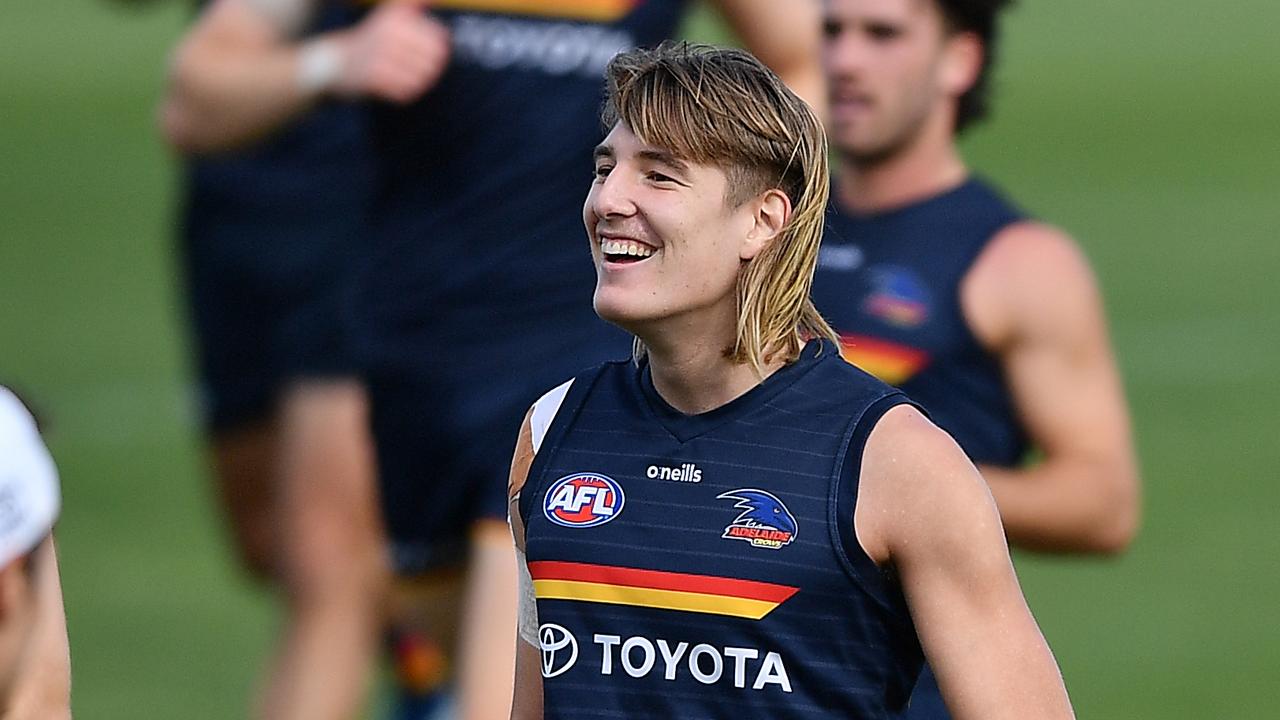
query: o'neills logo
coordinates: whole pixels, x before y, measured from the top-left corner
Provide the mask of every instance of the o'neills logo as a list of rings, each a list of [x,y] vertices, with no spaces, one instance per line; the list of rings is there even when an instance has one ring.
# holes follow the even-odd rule
[[[679,482],[696,483],[701,482],[702,478],[701,470],[693,463],[685,463],[677,467],[651,465],[646,469],[647,478]]]

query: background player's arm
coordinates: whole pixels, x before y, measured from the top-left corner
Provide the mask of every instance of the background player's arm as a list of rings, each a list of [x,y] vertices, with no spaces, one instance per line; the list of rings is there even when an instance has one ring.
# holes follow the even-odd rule
[[[961,293],[966,317],[978,338],[1000,358],[1020,418],[1033,444],[1043,452],[1043,461],[1024,468],[981,467],[998,505],[1011,543],[1040,551],[1113,553],[1124,549],[1137,531],[1140,511],[1139,483],[1126,400],[1107,335],[1101,298],[1088,264],[1072,240],[1055,229],[1035,223],[1019,223],[995,237],[966,278]]]
[[[955,720],[1063,720],[1074,717],[1056,663],[1026,605],[1011,564],[998,513],[982,478],[951,439],[908,405],[888,411],[870,435],[864,455],[855,516],[856,534],[865,551],[879,564],[893,566],[898,572],[925,654],[936,675],[944,699]]]
[[[539,720],[543,717],[540,649],[525,638],[526,629],[517,639],[514,691],[511,715],[512,720]],[[509,479],[509,517],[516,546],[523,562],[525,547],[525,535],[523,523],[517,507],[519,493],[524,485],[535,453],[532,441],[531,412],[523,420],[512,462]],[[520,600],[521,623],[527,626],[526,613],[533,611],[527,604],[531,601],[522,592]],[[527,567],[518,568],[518,572],[527,572]]]
[[[233,149],[278,129],[326,96],[342,98],[372,97],[403,103],[416,99],[437,81],[448,62],[449,40],[445,26],[421,12],[426,0],[398,0],[382,3],[354,27],[297,41],[293,37],[317,0],[214,0],[180,42],[173,55],[169,81],[160,107],[160,123],[166,139],[179,150],[193,154]]]
[[[56,553],[51,535],[36,550],[33,559],[37,579],[38,613],[29,652],[15,684],[10,706],[3,714],[4,718],[14,720],[58,720],[71,717],[70,696],[71,672],[67,630]]]
[[[820,58],[822,9],[819,0],[804,0],[785,2],[774,0],[713,0],[720,12],[747,49],[767,65],[798,95],[811,105],[821,118],[826,118],[826,93]]]

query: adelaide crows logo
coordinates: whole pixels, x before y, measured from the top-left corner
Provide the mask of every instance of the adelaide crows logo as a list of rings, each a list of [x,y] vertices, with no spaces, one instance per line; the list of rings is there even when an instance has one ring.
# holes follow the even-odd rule
[[[797,535],[798,527],[794,517],[780,500],[770,493],[756,489],[740,489],[717,495],[718,499],[729,499],[737,501],[734,507],[743,511],[724,530],[721,538],[743,540],[756,547],[778,549],[792,542]]]
[[[862,311],[889,324],[903,328],[915,328],[925,323],[929,315],[931,302],[928,288],[924,281],[912,270],[896,266],[874,266],[870,270],[872,290],[862,304]]]

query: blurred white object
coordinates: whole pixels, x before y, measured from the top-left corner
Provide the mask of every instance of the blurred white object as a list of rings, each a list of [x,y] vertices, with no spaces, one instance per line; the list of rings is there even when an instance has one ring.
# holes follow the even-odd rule
[[[46,447],[40,438],[34,419],[21,402],[6,388],[0,386],[0,568],[32,551],[50,532],[60,510],[60,497],[56,469]]]

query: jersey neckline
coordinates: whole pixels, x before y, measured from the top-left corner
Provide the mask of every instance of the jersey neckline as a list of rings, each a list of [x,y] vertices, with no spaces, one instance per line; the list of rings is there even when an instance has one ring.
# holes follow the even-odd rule
[[[839,186],[833,181],[830,195],[832,208],[835,214],[857,222],[873,222],[890,220],[952,199],[957,196],[985,186],[983,180],[975,174],[969,172],[961,182],[938,192],[903,204],[865,212],[856,211],[847,207],[840,201]]]
[[[839,355],[833,344],[823,339],[813,339],[806,344],[795,361],[779,369],[763,381],[736,398],[721,406],[705,412],[691,415],[674,408],[661,397],[653,383],[649,363],[644,361],[633,375],[643,405],[655,420],[674,437],[683,443],[745,415],[766,404],[804,375],[820,360],[829,355]]]

